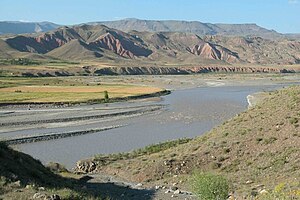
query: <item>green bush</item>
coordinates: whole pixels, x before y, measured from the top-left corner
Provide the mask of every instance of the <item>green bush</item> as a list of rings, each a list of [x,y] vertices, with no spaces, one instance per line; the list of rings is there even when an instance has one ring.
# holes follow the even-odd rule
[[[198,172],[194,172],[191,179],[191,186],[194,193],[202,200],[223,200],[227,199],[229,191],[229,185],[227,179],[220,175],[218,175],[211,173]]]
[[[109,101],[109,98],[108,91],[104,91],[104,101],[107,102]]]

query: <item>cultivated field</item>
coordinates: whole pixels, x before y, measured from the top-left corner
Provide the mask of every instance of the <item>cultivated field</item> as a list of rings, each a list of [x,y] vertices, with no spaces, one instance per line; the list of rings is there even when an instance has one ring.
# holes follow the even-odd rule
[[[115,84],[104,83],[98,82],[86,83],[86,78],[79,79],[67,78],[2,78],[0,81],[0,103],[47,103],[70,102],[102,101],[105,97],[104,92],[108,92],[109,99],[122,98],[154,93],[162,91],[162,89],[154,87],[140,86],[124,84],[119,83]]]

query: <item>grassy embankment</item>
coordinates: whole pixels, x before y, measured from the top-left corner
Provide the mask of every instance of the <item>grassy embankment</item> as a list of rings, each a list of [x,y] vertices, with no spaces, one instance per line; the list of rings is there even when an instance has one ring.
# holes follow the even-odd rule
[[[0,103],[67,103],[90,102],[88,101],[96,102],[100,102],[104,101],[104,92],[108,90],[108,94],[111,101],[115,99],[120,99],[129,97],[155,93],[163,91],[159,88],[142,86],[119,84],[113,84],[90,82],[92,83],[87,82],[88,78],[86,77],[79,78],[73,77],[57,78],[59,77],[39,78],[22,78],[2,77],[0,80]]]
[[[102,172],[113,173],[117,173],[122,177],[137,181],[148,182],[156,185],[178,183],[184,187],[189,187],[187,181],[194,170],[209,172],[220,174],[230,180],[231,184],[231,190],[235,192],[235,195],[241,198],[243,196],[248,198],[252,195],[257,195],[263,188],[268,191],[267,195],[258,197],[258,199],[288,199],[292,198],[296,199],[300,199],[300,148],[300,86],[295,86],[290,88],[268,93],[267,94],[265,100],[254,107],[240,114],[204,135],[183,144],[179,144],[174,147],[166,148],[152,152],[144,153],[139,155],[133,152],[131,156],[124,153],[124,158],[120,155],[102,156],[94,158],[94,162],[98,163],[98,167]]]

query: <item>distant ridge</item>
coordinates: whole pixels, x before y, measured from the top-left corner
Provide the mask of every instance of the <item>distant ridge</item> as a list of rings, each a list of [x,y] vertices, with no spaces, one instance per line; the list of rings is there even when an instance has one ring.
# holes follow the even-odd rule
[[[0,23],[0,34],[16,34],[33,33],[46,32],[58,28],[60,25],[49,22],[30,22],[10,21],[3,21],[1,22]]]
[[[265,28],[259,26],[253,23],[241,24],[224,24],[220,23],[216,24],[208,23],[204,23],[197,21],[190,21],[168,20],[143,20],[132,18],[127,19],[112,21],[108,21],[92,22],[88,24],[103,24],[109,27],[118,29],[127,32],[133,30],[139,31],[158,32],[184,32],[193,33],[201,36],[206,35],[215,35],[238,36],[258,36],[266,38],[273,38],[284,37],[284,35],[273,30],[269,30]]]
[[[90,22],[79,24],[82,25],[97,25],[102,24],[107,26],[113,28],[127,32],[134,30],[144,32],[142,31],[153,32],[179,32],[192,33],[196,34],[200,36],[209,35],[238,36],[257,36],[270,39],[274,39],[278,38],[287,37],[299,39],[300,35],[296,33],[297,34],[282,34],[275,31],[264,28],[259,26],[254,23],[237,24],[209,23],[205,23],[197,21],[168,20],[145,20],[133,18],[129,18],[127,19],[118,20],[112,21],[106,21]],[[33,22],[11,21],[0,21],[0,34],[17,34],[34,33],[45,32],[50,31],[62,26],[51,22]]]

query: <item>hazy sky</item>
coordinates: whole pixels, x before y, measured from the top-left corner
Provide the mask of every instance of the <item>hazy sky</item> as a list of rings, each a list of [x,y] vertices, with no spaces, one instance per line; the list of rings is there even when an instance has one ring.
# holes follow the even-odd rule
[[[114,20],[126,18],[153,19],[161,20],[166,19],[197,21],[215,23],[255,23],[266,28],[275,30],[284,33],[300,33],[300,0],[46,0],[0,0],[0,21],[49,21],[60,24],[68,25],[94,21]]]

